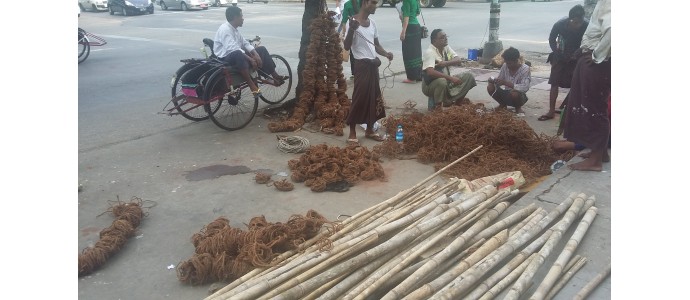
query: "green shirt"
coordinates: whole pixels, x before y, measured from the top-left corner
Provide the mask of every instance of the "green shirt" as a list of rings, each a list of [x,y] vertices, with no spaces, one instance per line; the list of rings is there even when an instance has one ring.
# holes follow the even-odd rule
[[[350,0],[344,4],[344,6],[342,14],[342,19],[341,24],[347,24],[347,22],[349,18],[357,13],[359,9],[359,6],[356,11],[354,7],[353,6],[353,1],[358,1],[356,0]]]
[[[403,4],[401,10],[402,10],[403,18],[405,17],[409,17],[408,22],[408,24],[420,24],[416,16],[420,14],[420,9],[419,2],[416,0],[403,0]]]

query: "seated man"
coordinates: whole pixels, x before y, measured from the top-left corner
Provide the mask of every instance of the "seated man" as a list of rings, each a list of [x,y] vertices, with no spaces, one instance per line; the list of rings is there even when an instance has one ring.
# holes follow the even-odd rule
[[[520,53],[516,48],[510,47],[504,51],[501,56],[505,60],[499,72],[498,78],[490,79],[487,88],[489,95],[499,103],[499,109],[505,109],[509,106],[515,107],[515,111],[519,116],[524,116],[524,112],[521,108],[528,100],[526,93],[530,89],[531,76],[530,67],[523,63],[519,64]],[[504,88],[499,87],[504,86]]]
[[[453,49],[448,46],[447,34],[441,29],[434,29],[430,35],[430,39],[431,43],[424,53],[423,57],[422,72],[423,81],[422,88],[423,94],[433,99],[433,105],[435,108],[445,106],[449,106],[458,103],[463,99],[470,89],[476,86],[475,78],[468,72],[453,76],[450,76],[449,66],[460,66],[461,62],[460,58]]]
[[[260,69],[267,74],[271,74],[274,80],[276,85],[280,85],[289,77],[278,75],[275,71],[276,66],[265,47],[262,46],[255,48],[244,38],[237,28],[242,26],[244,21],[241,8],[235,6],[231,6],[227,8],[225,13],[227,22],[222,24],[217,31],[214,39],[213,50],[217,57],[233,66],[248,84],[253,94],[256,96],[261,95],[259,90],[249,73],[249,63],[255,69]]]

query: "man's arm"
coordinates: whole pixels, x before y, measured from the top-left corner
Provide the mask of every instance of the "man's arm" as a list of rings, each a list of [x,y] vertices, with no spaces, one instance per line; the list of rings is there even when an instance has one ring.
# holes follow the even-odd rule
[[[559,22],[556,22],[553,26],[550,33],[549,38],[549,45],[551,49],[553,52],[557,52],[557,45],[556,41],[558,34],[558,28]]]
[[[375,47],[377,54],[384,56],[390,60],[394,59],[393,58],[393,54],[391,52],[387,52],[380,44],[378,38],[375,38],[374,41]]]

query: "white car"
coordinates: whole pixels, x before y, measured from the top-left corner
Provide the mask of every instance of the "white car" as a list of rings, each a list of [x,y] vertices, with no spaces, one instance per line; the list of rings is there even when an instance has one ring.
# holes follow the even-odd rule
[[[192,9],[202,9],[207,10],[212,4],[212,0],[156,0],[156,2],[163,10],[172,9],[179,9],[185,11]]]
[[[88,11],[108,11],[108,0],[78,0],[78,4],[81,12]]]

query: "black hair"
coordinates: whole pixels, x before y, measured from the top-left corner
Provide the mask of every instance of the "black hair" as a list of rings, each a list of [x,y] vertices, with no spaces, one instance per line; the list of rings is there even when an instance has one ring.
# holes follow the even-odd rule
[[[230,22],[236,17],[242,15],[242,9],[236,6],[230,6],[226,8],[225,16],[227,21]]]
[[[437,37],[438,33],[444,31],[441,29],[436,29],[432,30],[432,31],[430,35],[430,40],[434,40]]]
[[[509,48],[505,50],[501,56],[506,61],[516,61],[519,59],[520,55],[519,51],[515,48],[513,47],[509,47]]]
[[[580,19],[584,18],[585,13],[584,8],[582,5],[578,4],[571,8],[569,12],[569,19],[573,20],[574,19]]]

